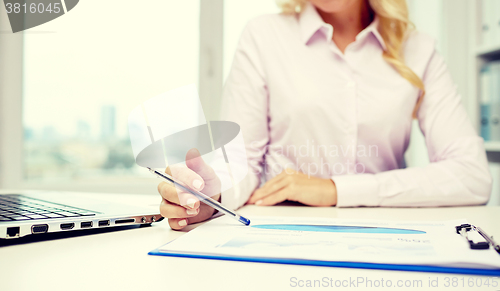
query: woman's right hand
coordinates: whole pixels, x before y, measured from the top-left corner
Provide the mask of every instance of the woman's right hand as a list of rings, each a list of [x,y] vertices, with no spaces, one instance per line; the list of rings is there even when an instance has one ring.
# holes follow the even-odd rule
[[[175,230],[179,230],[190,224],[199,222],[209,219],[214,213],[215,209],[199,201],[195,196],[176,187],[172,183],[162,182],[158,185],[158,191],[162,197],[162,201],[160,205],[160,212],[163,217],[167,218],[171,228]],[[191,188],[199,191],[216,200],[220,200],[221,184],[220,180],[213,169],[205,163],[196,149],[190,149],[186,155],[186,163],[187,167],[182,165],[175,165],[166,169],[166,173],[171,175]]]

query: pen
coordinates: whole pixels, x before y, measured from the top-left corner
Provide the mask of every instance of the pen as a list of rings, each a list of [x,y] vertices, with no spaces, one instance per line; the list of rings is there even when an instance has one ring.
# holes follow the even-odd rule
[[[490,244],[491,244],[494,249],[500,254],[500,245],[498,244],[494,241],[492,235],[491,237],[486,234],[480,227],[473,226],[480,235]]]
[[[206,195],[198,191],[191,189],[187,187],[181,182],[177,181],[171,176],[165,173],[160,172],[147,167],[150,172],[163,179],[170,182],[179,187],[185,191],[190,193],[194,195],[202,202],[219,211],[228,215],[234,219],[246,225],[250,225],[250,220],[244,217],[239,215],[233,211],[225,207],[217,201]]]
[[[496,243],[493,239],[493,237],[486,234],[486,232],[479,227],[469,224],[461,224],[463,225],[456,226],[456,232],[461,235],[469,242],[471,250],[472,249],[489,249],[490,244],[492,246],[494,250],[500,254],[500,245]],[[470,241],[466,232],[471,230],[474,230],[486,240],[486,242],[478,242],[476,243],[471,240]]]

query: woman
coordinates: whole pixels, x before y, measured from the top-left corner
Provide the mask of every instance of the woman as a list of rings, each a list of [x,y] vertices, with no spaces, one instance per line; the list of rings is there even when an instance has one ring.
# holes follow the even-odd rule
[[[237,208],[244,204],[273,205],[288,199],[315,206],[450,206],[483,204],[488,201],[491,189],[491,177],[489,173],[482,139],[478,137],[470,123],[442,58],[434,49],[434,41],[426,36],[410,29],[405,0],[288,0],[281,3],[283,14],[262,16],[250,22],[242,35],[224,91],[224,119],[235,121],[241,126],[246,146],[250,172],[238,188],[240,195],[224,192],[221,198],[217,191],[220,182],[212,169],[204,163],[194,149],[187,154],[187,169],[171,169],[193,187],[219,199],[228,207]],[[162,183],[158,187],[163,199],[160,209],[173,229],[180,229],[189,224],[210,218],[214,211],[185,193],[178,194],[172,186]],[[417,119],[425,138],[431,163],[426,167],[404,169],[404,155],[409,143],[412,117]],[[261,175],[268,181],[259,189]]]

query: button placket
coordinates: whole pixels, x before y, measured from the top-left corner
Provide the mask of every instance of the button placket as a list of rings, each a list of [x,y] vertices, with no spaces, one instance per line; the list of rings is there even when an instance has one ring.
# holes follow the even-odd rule
[[[348,163],[348,174],[355,174],[355,166],[357,162],[357,145],[358,119],[357,115],[358,111],[358,103],[356,83],[353,70],[348,61],[348,59],[345,59],[346,72],[348,79],[346,83],[346,87],[351,106],[349,107],[351,115],[349,119],[348,130],[348,135],[347,140],[350,148],[352,147],[351,156],[347,157]]]

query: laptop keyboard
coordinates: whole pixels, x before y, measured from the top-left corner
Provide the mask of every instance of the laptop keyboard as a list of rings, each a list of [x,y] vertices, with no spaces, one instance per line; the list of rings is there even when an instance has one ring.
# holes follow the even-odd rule
[[[92,216],[96,214],[96,212],[64,205],[49,202],[32,198],[27,196],[16,194],[11,194],[7,195],[0,195],[0,222],[40,219],[48,219],[85,216]]]

